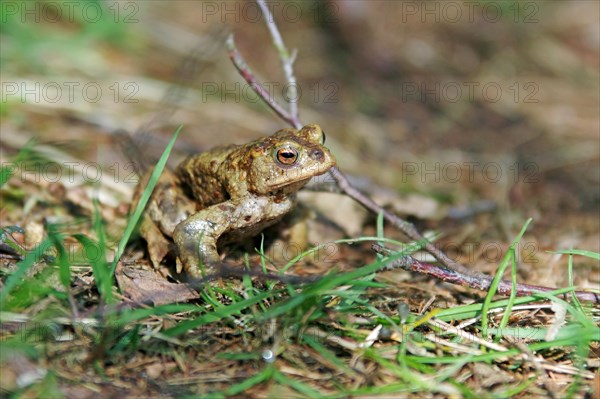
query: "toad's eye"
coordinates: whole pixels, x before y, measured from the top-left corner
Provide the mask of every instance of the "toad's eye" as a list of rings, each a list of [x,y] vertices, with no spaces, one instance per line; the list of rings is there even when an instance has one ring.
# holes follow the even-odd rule
[[[284,147],[276,150],[276,159],[280,164],[285,165],[293,165],[297,161],[298,157],[298,152],[296,149],[289,147]]]
[[[322,131],[322,143],[324,146],[326,139],[326,135],[324,131]]]

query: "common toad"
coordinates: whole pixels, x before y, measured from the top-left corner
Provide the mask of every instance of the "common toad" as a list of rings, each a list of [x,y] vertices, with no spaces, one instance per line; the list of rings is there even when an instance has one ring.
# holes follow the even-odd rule
[[[196,278],[217,272],[221,260],[218,249],[224,243],[237,242],[256,235],[266,228],[278,222],[295,207],[296,193],[314,176],[323,174],[336,164],[329,150],[324,146],[325,136],[319,125],[310,124],[299,130],[283,129],[270,136],[259,139],[246,144],[221,147],[187,158],[173,172],[165,170],[154,190],[143,216],[140,232],[148,244],[149,255],[154,266],[158,267],[170,250],[172,238],[176,248],[178,273],[182,267],[189,277]],[[135,204],[147,185],[150,173],[146,173],[138,185],[134,199]]]

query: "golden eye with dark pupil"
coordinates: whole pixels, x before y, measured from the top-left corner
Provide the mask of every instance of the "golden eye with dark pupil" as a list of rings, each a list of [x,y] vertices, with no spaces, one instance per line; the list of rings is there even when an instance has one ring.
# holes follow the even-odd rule
[[[278,150],[277,149],[276,155],[277,161],[282,164],[285,165],[291,165],[295,163],[298,157],[298,151],[292,148],[282,148]]]

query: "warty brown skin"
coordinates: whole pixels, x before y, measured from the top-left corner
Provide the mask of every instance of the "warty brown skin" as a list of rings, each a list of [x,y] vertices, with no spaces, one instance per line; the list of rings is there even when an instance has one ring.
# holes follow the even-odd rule
[[[199,278],[204,274],[215,273],[221,261],[216,242],[236,242],[256,235],[266,228],[278,222],[295,207],[296,192],[313,177],[325,173],[335,165],[335,160],[324,144],[325,137],[319,125],[310,124],[299,130],[283,129],[272,135],[245,144],[221,147],[190,157],[182,162],[174,172],[165,170],[152,195],[143,216],[140,232],[147,242],[150,258],[156,268],[170,251],[170,239],[174,241],[177,251],[178,272],[182,268],[190,278]],[[140,181],[134,197],[135,204],[148,183],[149,172]]]

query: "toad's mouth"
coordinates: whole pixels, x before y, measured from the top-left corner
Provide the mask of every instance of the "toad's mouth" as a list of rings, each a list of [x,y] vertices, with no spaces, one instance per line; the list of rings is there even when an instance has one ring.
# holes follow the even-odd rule
[[[335,164],[335,163],[330,157],[327,162],[320,162],[293,168],[281,168],[282,174],[274,185],[281,186],[285,186],[289,184],[293,184],[300,181],[308,180],[313,177],[322,175],[329,171]]]
[[[286,193],[296,192],[309,182],[313,177],[322,175],[329,171],[335,164],[334,162],[329,164],[325,167],[324,165],[315,165],[308,167],[303,167],[302,170],[296,170],[293,172],[290,170],[286,171],[287,178],[273,183],[269,185],[269,191],[273,192],[276,191],[282,191]]]
[[[289,194],[293,194],[297,192],[305,186],[311,179],[311,176],[303,180],[299,180],[292,183],[278,185],[271,188],[270,193],[280,193],[288,195]]]

